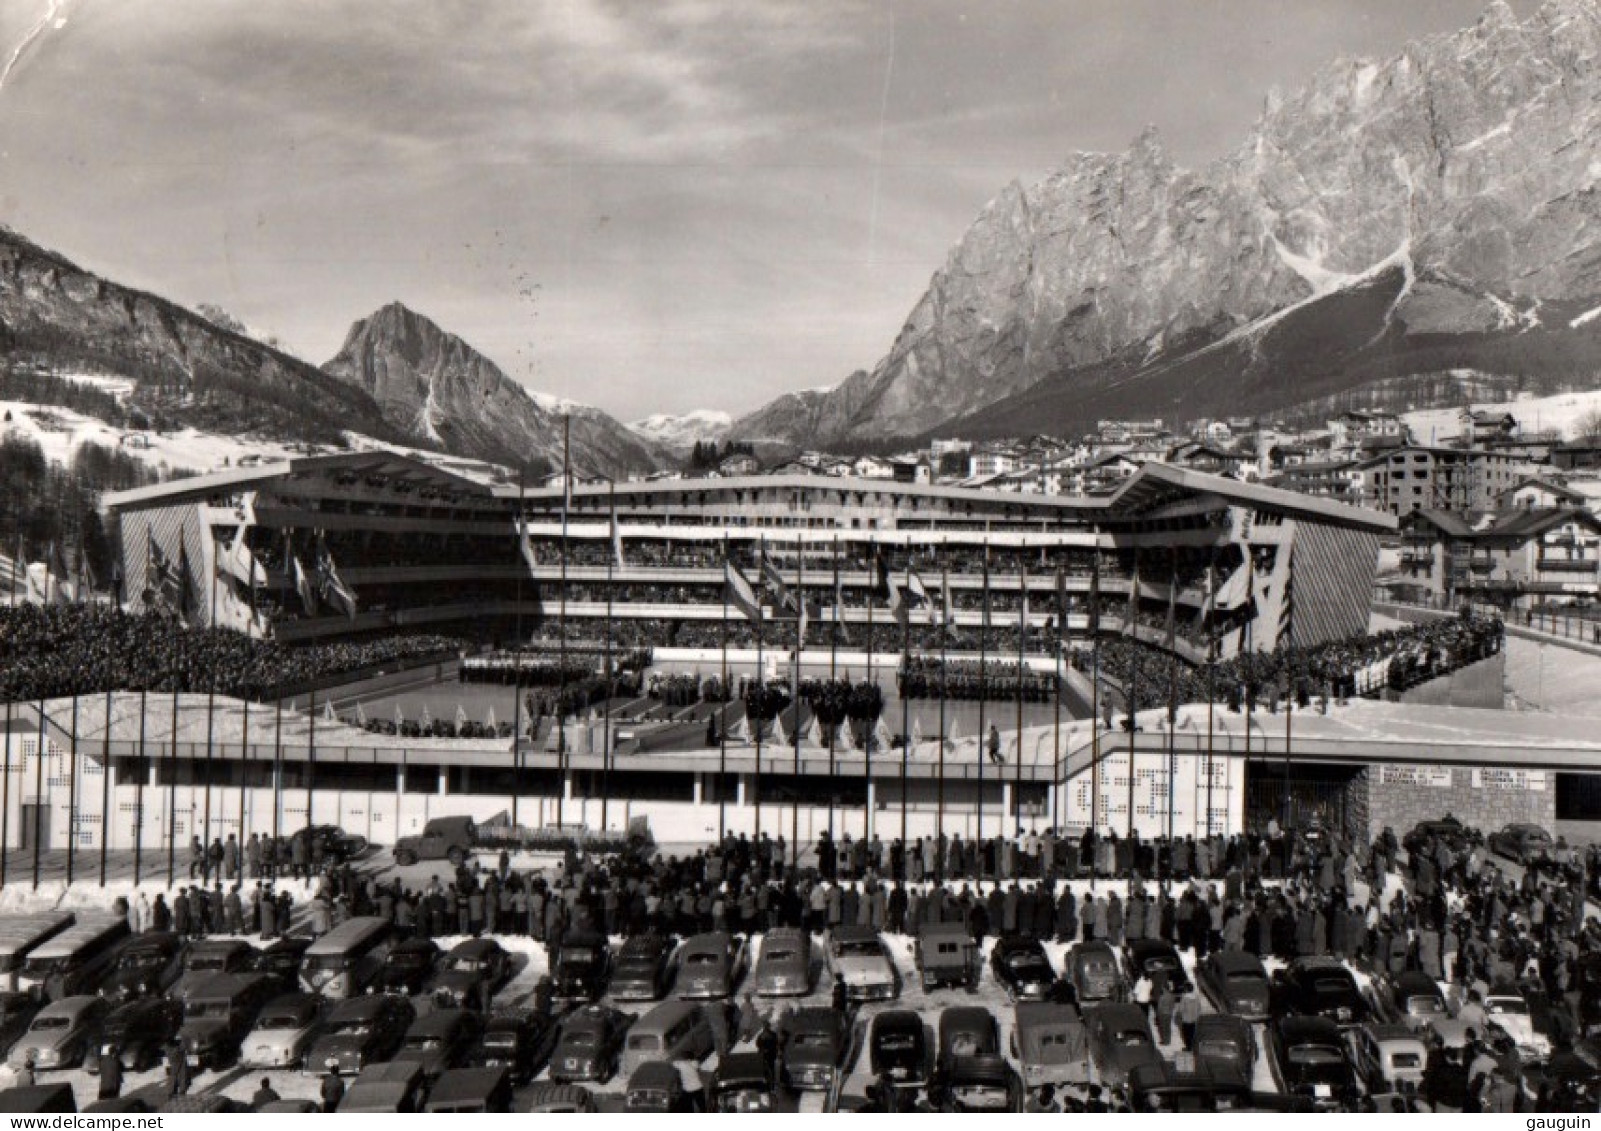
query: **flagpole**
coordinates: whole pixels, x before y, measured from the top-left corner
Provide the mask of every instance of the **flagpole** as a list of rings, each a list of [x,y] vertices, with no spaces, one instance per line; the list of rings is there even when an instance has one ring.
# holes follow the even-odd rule
[[[110,809],[110,790],[113,771],[111,755],[111,739],[114,704],[112,691],[108,688],[105,694],[105,714],[102,747],[102,803],[100,833],[100,887],[105,888],[107,879],[110,831],[109,823]]]
[[[947,613],[940,637],[939,704],[938,775],[936,781],[936,840],[944,838],[945,776],[945,756],[947,737],[946,707],[948,678],[948,639],[954,628],[953,604],[950,598],[949,568],[942,563],[942,598]]]
[[[1057,637],[1053,649],[1053,759],[1051,775],[1051,796],[1054,800],[1056,819],[1052,823],[1053,830],[1059,822],[1063,807],[1061,794],[1064,776],[1062,765],[1061,736],[1061,695],[1068,629],[1065,568],[1059,556],[1057,576]]]
[[[977,760],[976,837],[982,849],[984,818],[984,796],[987,754],[985,749],[986,733],[985,729],[988,687],[987,672],[987,637],[991,614],[991,604],[989,562],[989,549],[986,541],[982,566],[982,615],[979,636],[980,663],[978,677],[979,702],[977,736]]]
[[[272,826],[272,837],[276,844],[281,838],[283,760],[283,705],[282,686],[275,688],[276,697],[274,737],[273,805]]]
[[[1100,713],[1099,643],[1100,627],[1100,572],[1101,550],[1098,534],[1092,556],[1091,590],[1087,621],[1087,628],[1090,641],[1092,673],[1091,734],[1092,741],[1090,829],[1092,833],[1091,844],[1093,853],[1100,838],[1099,821],[1102,808],[1101,801],[1100,764],[1101,758],[1099,729],[1101,724]],[[1096,860],[1092,857],[1089,863],[1092,892],[1096,884]]]
[[[49,743],[48,728],[45,700],[41,697],[38,704],[40,734],[35,767],[35,817],[32,830],[33,864],[32,889],[37,892],[40,878],[44,805],[44,775],[43,771]]]
[[[1167,814],[1166,831],[1168,862],[1163,875],[1163,891],[1167,893],[1171,881],[1172,861],[1172,844],[1175,832],[1176,728],[1178,681],[1176,598],[1178,583],[1178,547],[1169,547],[1170,570],[1167,625],[1169,685],[1167,720]]]
[[[611,700],[614,696],[615,684],[612,651],[613,627],[613,583],[615,567],[622,563],[613,561],[622,546],[618,528],[615,500],[615,482],[608,479],[608,506],[613,545],[607,555],[606,614],[604,656],[607,684],[607,699],[603,722],[603,729],[601,823],[603,833],[609,826],[609,778],[612,760]]]
[[[833,571],[833,606],[830,629],[829,682],[830,692],[836,692],[838,641],[843,613],[843,607],[840,568],[840,551],[839,538],[837,532],[833,539],[832,567]],[[827,796],[827,828],[831,841],[834,836],[837,767],[836,762],[837,729],[840,723],[830,724],[828,738],[829,776],[830,784]],[[846,712],[843,725],[849,725],[848,702],[849,694],[842,697]]]
[[[719,768],[717,788],[718,800],[718,844],[722,844],[727,836],[726,816],[727,733],[731,708],[734,701],[731,687],[728,661],[729,631],[728,607],[730,598],[727,574],[730,562],[730,538],[725,529],[723,541],[725,576],[723,592],[721,635],[721,685],[724,698],[718,730],[719,744]]]
[[[176,873],[176,809],[178,724],[180,708],[180,679],[174,670],[170,725],[167,829],[168,851],[168,887],[174,886]]]
[[[874,607],[878,582],[878,555],[875,538],[870,537],[868,543],[867,631],[866,648],[866,679],[869,686],[876,687],[873,668],[875,636],[874,619]],[[868,831],[872,825],[871,809],[874,799],[873,795],[871,758],[877,719],[869,720],[862,747],[864,756],[864,779],[866,787],[866,796],[864,812],[863,838],[868,839]]]
[[[75,692],[72,698],[71,723],[69,754],[69,795],[66,870],[66,882],[69,890],[73,881],[74,872],[77,813],[77,786],[79,770],[78,755],[78,727],[79,695]]]
[[[901,838],[903,853],[907,842],[909,814],[908,796],[909,778],[909,762],[911,742],[909,686],[911,669],[910,638],[911,610],[906,598],[911,594],[912,548],[909,543],[906,548],[906,594],[902,596],[901,611],[903,632],[902,669],[906,674],[906,684],[901,690],[903,713],[902,749],[900,790],[901,796]]]
[[[754,729],[755,761],[752,783],[754,818],[753,840],[759,840],[761,829],[761,782],[762,730],[765,720],[759,719]],[[765,691],[763,637],[763,619],[764,599],[759,588],[756,601],[757,655],[756,684],[758,705],[765,711]],[[758,580],[760,585],[766,574],[765,534],[759,540]]]
[[[1293,558],[1286,565],[1286,583],[1282,601],[1288,615],[1285,634],[1287,638],[1286,660],[1288,665],[1286,679],[1286,695],[1283,803],[1282,831],[1284,839],[1284,875],[1288,877],[1293,839],[1290,834],[1291,802],[1291,751],[1294,709],[1297,690],[1295,676],[1295,653],[1292,578],[1290,567],[1293,563]]]
[[[566,624],[568,597],[568,531],[572,484],[570,454],[570,415],[563,415],[563,457],[562,474],[563,484],[560,550],[560,580],[561,598],[558,614],[558,697],[556,709],[558,780],[557,784],[556,813],[558,828],[564,824],[564,808],[567,789],[567,761],[565,723],[566,706],[567,650]]]
[[[204,835],[201,841],[208,850],[212,839],[211,830],[211,807],[214,764],[214,719],[217,673],[214,665],[210,674],[207,697],[206,747],[205,760],[205,780],[203,798]],[[214,531],[212,541],[213,552],[208,630],[213,632],[217,631],[218,545]]]
[[[1206,835],[1209,839],[1213,834],[1213,804],[1215,739],[1214,734],[1215,688],[1215,676],[1218,657],[1217,636],[1214,624],[1208,623],[1216,614],[1216,549],[1213,545],[1208,552],[1208,591],[1207,616],[1203,620],[1208,646],[1207,692],[1206,826]]]
[[[138,740],[139,752],[133,827],[134,841],[134,874],[133,881],[135,888],[140,884],[142,876],[142,860],[144,801],[145,788],[148,774],[147,727],[148,703],[148,689],[140,682],[139,736]],[[0,887],[4,882],[3,858],[0,858]]]
[[[1128,686],[1124,689],[1127,702],[1128,748],[1127,824],[1130,842],[1135,835],[1135,790],[1137,711],[1138,702],[1137,693],[1139,657],[1138,615],[1139,609],[1139,548],[1136,544],[1133,555],[1133,571],[1125,625],[1125,635],[1130,641],[1130,665]]]
[[[315,745],[317,720],[316,699],[317,688],[315,680],[310,684],[308,714],[309,723],[308,738],[308,754],[306,784],[306,810],[305,829],[307,837],[307,852],[310,859],[312,831],[314,827],[313,811],[314,803],[314,784],[316,765],[316,749]]]
[[[523,602],[523,575],[530,567],[521,550],[527,538],[525,500],[525,471],[519,467],[517,520],[518,524],[517,569],[514,593],[513,685],[513,712],[511,806],[511,822],[514,828],[520,827],[521,759],[521,711],[522,703],[521,680],[521,659],[523,644],[522,606]]]
[[[795,542],[797,567],[796,600],[796,645],[792,670],[792,700],[794,707],[794,759],[792,791],[791,866],[798,869],[799,855],[799,821],[801,766],[801,667],[805,633],[807,625],[804,567],[805,544],[804,540]]]
[[[0,890],[6,884],[9,849],[9,804],[13,735],[13,704],[8,696],[5,706],[6,726],[4,757],[4,775],[0,782]]]
[[[1018,639],[1018,671],[1015,683],[1016,701],[1016,735],[1017,753],[1014,771],[1014,807],[1013,818],[1014,824],[1020,832],[1023,823],[1022,772],[1023,750],[1023,686],[1026,669],[1025,647],[1028,628],[1029,598],[1027,563],[1020,558],[1020,601]]]

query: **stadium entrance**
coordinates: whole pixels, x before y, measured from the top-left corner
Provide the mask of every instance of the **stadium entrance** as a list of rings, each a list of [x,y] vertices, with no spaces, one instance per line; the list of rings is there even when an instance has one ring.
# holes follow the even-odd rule
[[[1366,783],[1358,766],[1301,763],[1279,759],[1252,759],[1246,763],[1245,826],[1248,830],[1265,830],[1271,820],[1290,828],[1303,828],[1315,821],[1327,828],[1337,829],[1359,838],[1366,836]]]

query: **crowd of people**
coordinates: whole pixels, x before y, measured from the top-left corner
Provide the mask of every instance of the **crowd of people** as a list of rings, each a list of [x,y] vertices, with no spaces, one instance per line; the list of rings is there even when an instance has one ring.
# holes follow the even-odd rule
[[[430,658],[450,658],[460,655],[466,646],[460,638],[426,633],[393,634],[374,639],[294,646],[253,639],[225,629],[188,629],[176,618],[160,613],[128,613],[104,604],[0,606],[0,700],[24,701],[125,689],[156,691],[210,691],[260,700],[276,691],[328,677]]]
[[[1055,672],[1038,672],[1012,661],[941,660],[938,656],[912,656],[903,657],[897,676],[897,684],[902,698],[967,700],[1020,698],[1025,702],[1050,702],[1058,691],[1058,680]]]

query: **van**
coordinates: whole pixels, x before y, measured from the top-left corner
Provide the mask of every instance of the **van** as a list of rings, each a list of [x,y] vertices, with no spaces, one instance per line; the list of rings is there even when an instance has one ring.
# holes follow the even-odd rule
[[[41,914],[11,915],[0,921],[0,990],[13,991],[18,990],[17,979],[25,960],[34,949],[74,925],[75,918],[72,912],[50,912]]]
[[[1011,1039],[1011,1052],[1021,1067],[1025,1085],[1031,1089],[1047,1084],[1084,1084],[1090,1081],[1087,1029],[1077,1008],[1069,1004],[1021,1002],[1015,1006],[1015,1023]]]
[[[660,1004],[647,1013],[630,1028],[625,1041],[621,1070],[626,1075],[630,1075],[643,1064],[649,1061],[704,1060],[713,1050],[716,1044],[713,1031],[702,1007],[694,1002],[671,1001]]]
[[[234,1061],[257,1016],[270,999],[276,995],[277,985],[269,975],[213,973],[204,975],[192,987],[184,1006],[184,1022],[177,1036],[190,1061],[200,1067],[217,1069]]]
[[[18,988],[51,1001],[96,992],[102,979],[115,963],[130,936],[127,920],[120,916],[86,916],[73,925],[37,947],[28,956],[17,978]]]
[[[443,1073],[434,1084],[424,1110],[430,1113],[507,1113],[511,1111],[513,1100],[513,1088],[509,1074],[502,1068],[469,1068],[452,1069]]]
[[[412,1061],[395,1061],[370,1065],[362,1069],[339,1103],[337,1112],[394,1113],[413,1113],[419,1110],[427,1082],[422,1065]]]
[[[301,984],[306,991],[320,994],[331,1001],[357,996],[381,973],[393,925],[386,919],[375,917],[359,917],[348,920],[317,940],[307,949],[301,969]]]
[[[922,926],[916,941],[915,962],[925,991],[946,987],[961,987],[970,991],[976,989],[979,977],[979,953],[971,934],[965,925],[953,923],[935,923]]]

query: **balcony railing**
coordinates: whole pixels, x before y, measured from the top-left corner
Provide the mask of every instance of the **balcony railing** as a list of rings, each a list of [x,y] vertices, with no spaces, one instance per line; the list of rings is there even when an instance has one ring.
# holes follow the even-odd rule
[[[1539,571],[1546,572],[1596,573],[1598,562],[1594,559],[1577,559],[1543,558],[1537,560],[1536,566]]]

